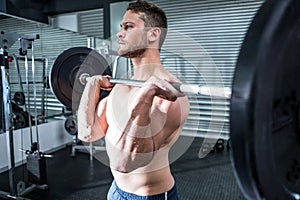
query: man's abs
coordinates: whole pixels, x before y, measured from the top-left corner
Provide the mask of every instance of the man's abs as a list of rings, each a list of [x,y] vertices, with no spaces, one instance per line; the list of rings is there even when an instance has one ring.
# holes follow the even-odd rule
[[[151,172],[143,173],[137,172],[139,173],[130,172],[132,173],[123,173],[113,170],[112,169],[112,173],[116,181],[118,187],[122,190],[126,192],[131,193],[142,196],[146,196],[158,194],[163,193],[170,190],[174,185],[174,180],[172,175],[171,174],[170,169],[167,165],[167,167]]]

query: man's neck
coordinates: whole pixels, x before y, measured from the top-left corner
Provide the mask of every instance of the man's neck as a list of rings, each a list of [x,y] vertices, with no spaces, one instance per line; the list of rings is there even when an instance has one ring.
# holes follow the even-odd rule
[[[155,71],[159,68],[162,68],[162,66],[160,62],[160,52],[156,49],[147,49],[141,56],[137,57],[131,59],[134,67],[134,78],[137,79],[144,80],[148,79],[151,75],[153,75]]]
[[[158,49],[148,48],[142,55],[132,58],[131,58],[134,68],[139,68],[137,67],[143,66],[149,64],[160,64],[160,53]]]

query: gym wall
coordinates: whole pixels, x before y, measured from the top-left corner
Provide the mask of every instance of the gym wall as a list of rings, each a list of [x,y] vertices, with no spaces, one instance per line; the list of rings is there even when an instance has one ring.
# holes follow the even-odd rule
[[[165,10],[168,17],[170,30],[179,32],[190,38],[206,50],[213,60],[221,76],[223,84],[230,87],[239,50],[244,37],[250,23],[256,12],[262,4],[263,0],[205,0],[200,1],[190,0],[187,1],[175,0],[171,2],[167,0],[148,0],[156,4]],[[103,36],[103,9],[97,9],[78,13],[78,33],[73,32],[50,27],[48,25],[11,18],[1,19],[0,24],[0,28],[9,31],[31,34],[40,33],[41,39],[36,41],[35,46],[35,51],[36,57],[49,58],[49,63],[48,68],[50,68],[56,56],[64,50],[72,46],[87,46],[86,38],[90,36],[99,38],[100,41]],[[213,137],[221,137],[228,138],[229,126],[229,100],[217,100],[206,97],[191,97],[191,112],[182,134],[192,135],[196,134],[201,137],[209,133]],[[199,72],[191,66],[185,66],[180,69],[173,69],[174,58],[162,54],[162,59],[165,66],[171,71],[180,72],[184,82],[190,83],[207,84],[207,80],[199,79]],[[61,112],[62,106],[52,94],[51,89],[46,89],[44,102],[46,115],[49,115]],[[193,53],[193,45],[188,46],[178,38],[165,44],[166,48],[173,45],[187,49]],[[211,126],[210,122],[223,126],[221,131],[218,126],[217,131]],[[218,79],[212,75],[208,80],[212,85]],[[192,54],[187,58],[193,61],[198,55]],[[37,68],[37,74],[43,75],[42,67]],[[16,81],[16,75],[11,72],[11,80]],[[42,86],[39,86],[38,95],[42,96]],[[42,98],[39,98],[39,105],[43,105]],[[207,71],[209,77],[209,69],[204,69],[200,71]],[[18,89],[12,88],[12,92]],[[110,15],[115,15],[112,11]]]

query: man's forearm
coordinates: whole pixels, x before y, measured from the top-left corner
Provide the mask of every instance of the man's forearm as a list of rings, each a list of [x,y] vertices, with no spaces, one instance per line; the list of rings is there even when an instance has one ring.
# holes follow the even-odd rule
[[[134,98],[132,102],[132,106],[130,109],[131,114],[126,126],[122,133],[122,135],[117,143],[115,147],[113,147],[114,151],[117,155],[115,160],[111,161],[112,166],[118,171],[125,172],[129,172],[133,170],[146,165],[152,160],[154,153],[154,143],[151,131],[150,121],[151,123],[150,114],[152,105],[154,97],[154,92],[150,91],[137,95],[135,100]]]
[[[99,101],[100,89],[99,83],[100,82],[95,79],[90,79],[92,80],[88,81],[83,92],[80,102],[78,110],[78,138],[85,141],[91,136],[92,128],[95,122],[95,115],[97,106]]]
[[[147,92],[142,94],[142,95],[133,100],[132,105],[129,111],[131,112],[130,115],[131,119],[129,120],[133,121],[136,125],[141,126],[145,126],[149,124],[150,124],[150,113],[153,102],[155,95],[155,91],[153,90],[151,90]],[[128,124],[128,126],[131,126],[131,124]]]
[[[150,125],[144,126],[146,127],[141,127],[136,125],[131,122],[129,123],[122,135],[116,146],[112,147],[115,154],[115,160],[111,160],[111,164],[113,168],[118,171],[123,172],[130,172],[140,167],[147,165],[153,159],[154,151],[154,144],[153,137],[146,137],[146,135],[151,135],[151,129]]]

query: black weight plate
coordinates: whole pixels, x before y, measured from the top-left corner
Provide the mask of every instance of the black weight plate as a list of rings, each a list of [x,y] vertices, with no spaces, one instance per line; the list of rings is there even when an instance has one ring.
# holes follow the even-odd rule
[[[230,132],[232,161],[240,188],[248,199],[299,199],[300,195],[300,136],[299,132],[300,76],[300,0],[271,0],[265,2],[253,20],[241,49],[237,64],[234,78],[230,112]]]
[[[13,123],[14,125],[14,130],[17,130],[18,129],[27,127],[29,124],[28,117],[28,113],[26,112],[16,112],[18,113],[14,113]]]
[[[65,129],[69,134],[73,136],[78,134],[77,121],[76,117],[72,115],[72,116],[67,117],[64,125]]]
[[[25,105],[26,98],[25,97],[24,93],[22,92],[16,92],[14,95],[13,99],[16,104],[20,106]]]
[[[79,78],[81,74],[86,73],[90,76],[103,74],[107,75],[111,75],[110,69],[108,64],[104,57],[94,50],[86,47],[74,47],[66,50],[58,56],[53,65],[50,71],[50,78],[49,80],[51,88],[54,94],[60,102],[68,108],[73,110],[77,110],[84,87],[83,83],[80,83]]]

